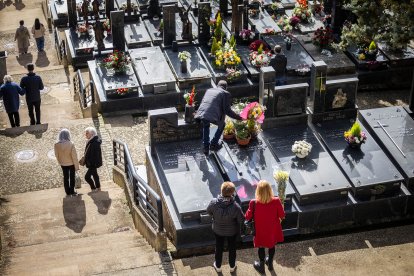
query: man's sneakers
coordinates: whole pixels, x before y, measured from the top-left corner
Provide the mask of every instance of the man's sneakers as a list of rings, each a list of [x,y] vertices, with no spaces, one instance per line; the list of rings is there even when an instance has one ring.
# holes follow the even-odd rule
[[[217,273],[221,273],[222,272],[222,268],[220,266],[219,268],[217,267],[215,262],[214,261],[213,266],[215,269]]]
[[[230,267],[230,273],[236,272],[235,271],[237,267],[236,264],[234,267]]]

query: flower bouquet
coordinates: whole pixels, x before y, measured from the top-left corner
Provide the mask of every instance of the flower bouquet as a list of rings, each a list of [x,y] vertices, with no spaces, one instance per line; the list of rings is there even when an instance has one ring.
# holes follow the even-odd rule
[[[292,27],[293,28],[297,26],[301,21],[301,20],[302,19],[297,16],[293,16],[289,19],[289,23]]]
[[[233,83],[237,81],[241,76],[241,71],[233,68],[227,68],[226,71],[226,79],[228,83]]]
[[[265,28],[264,33],[266,35],[275,35],[276,33],[276,31],[272,28]]]
[[[221,68],[236,67],[241,63],[241,59],[234,47],[235,46],[232,47],[229,42],[226,42],[224,46],[215,52],[214,57],[213,65],[218,68]]]
[[[77,33],[79,33],[81,35],[88,35],[89,33],[90,28],[91,30],[91,26],[87,24],[80,24],[78,25],[77,26]]]
[[[112,69],[117,73],[127,72],[126,71],[131,61],[129,57],[122,51],[114,50],[113,54],[109,54],[107,58],[103,59],[102,66],[108,69]]]
[[[107,33],[107,35],[111,35],[111,24],[109,19],[105,20],[103,23],[103,27],[104,29]]]
[[[317,46],[321,49],[329,48],[334,40],[333,35],[333,30],[328,27],[325,28],[321,27],[314,32],[312,40],[313,44]]]
[[[307,157],[310,152],[311,152],[312,146],[311,144],[303,140],[301,141],[295,141],[293,145],[292,146],[292,152],[299,158],[303,158]]]
[[[228,118],[226,118],[225,125],[223,132],[223,139],[225,139],[229,140],[234,138],[235,136],[235,127],[233,121]]]
[[[253,102],[248,104],[247,104],[241,112],[240,115],[243,119],[247,120],[246,123],[247,129],[251,135],[255,137],[261,129],[261,123],[262,125],[265,118],[264,112],[266,108],[257,102]]]
[[[277,25],[281,28],[283,32],[291,32],[293,28],[290,22],[290,20],[286,15],[282,15],[277,21]]]
[[[181,63],[182,62],[183,62],[190,58],[191,58],[191,53],[190,53],[187,51],[183,51],[178,53],[178,57]]]
[[[276,170],[273,175],[274,178],[277,183],[278,187],[278,196],[283,206],[285,200],[286,194],[286,186],[289,179],[289,173],[286,171],[280,170]]]
[[[186,102],[185,111],[185,122],[189,123],[193,122],[194,118],[195,108],[195,97],[196,93],[195,90],[195,86],[193,85],[191,92],[187,93],[184,94],[184,98]]]
[[[241,40],[248,41],[254,39],[255,35],[255,33],[248,29],[244,29],[240,31],[239,36],[243,39]]]
[[[116,94],[120,96],[123,96],[129,93],[129,89],[127,88],[119,88],[116,90]]]
[[[357,122],[355,122],[351,128],[343,134],[346,141],[351,148],[360,148],[360,147],[367,139],[365,132],[363,132],[359,123]]]
[[[294,9],[293,10],[293,16],[295,16],[299,18],[303,23],[307,23],[311,20],[312,14],[312,13],[308,6],[308,1],[306,0],[297,0],[297,2]]]
[[[252,51],[258,51],[259,47],[262,47],[262,50],[266,51],[269,50],[265,43],[263,42],[265,41],[260,40],[256,40],[249,45],[249,50]]]
[[[258,68],[269,65],[270,61],[272,55],[270,51],[263,51],[263,44],[261,44],[258,49],[257,51],[251,51],[249,55],[249,59],[252,65]]]

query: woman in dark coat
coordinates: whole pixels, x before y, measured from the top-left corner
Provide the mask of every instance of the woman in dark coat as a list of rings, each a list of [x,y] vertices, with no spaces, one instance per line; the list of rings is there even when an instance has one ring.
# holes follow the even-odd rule
[[[254,247],[258,248],[259,261],[255,261],[254,268],[260,273],[264,274],[265,272],[264,264],[267,264],[269,271],[273,271],[273,259],[275,252],[275,245],[279,242],[283,242],[284,238],[282,230],[281,221],[285,216],[284,210],[280,200],[278,197],[274,197],[272,189],[269,183],[262,179],[258,184],[256,190],[256,199],[250,201],[248,210],[245,215],[246,221],[254,218],[255,230],[255,235],[253,241]],[[268,256],[265,261],[265,248],[268,248]]]
[[[90,186],[92,191],[100,190],[100,182],[98,174],[97,169],[102,166],[101,140],[97,135],[96,129],[93,127],[89,127],[85,129],[85,135],[88,140],[85,149],[85,165],[88,169],[85,175],[85,180]]]
[[[22,90],[20,86],[13,82],[12,81],[12,77],[9,75],[5,75],[3,80],[4,84],[0,86],[0,98],[3,98],[3,102],[10,121],[11,127],[20,127],[20,119],[18,109],[19,111],[20,102],[19,95],[24,95],[24,90]]]
[[[226,239],[228,243],[230,272],[234,272],[236,268],[236,241],[240,231],[240,227],[243,220],[243,213],[239,204],[235,200],[234,196],[235,190],[235,185],[231,182],[224,182],[221,186],[221,194],[216,198],[211,201],[207,209],[207,213],[211,215],[213,218],[212,228],[216,239],[215,258],[214,267],[217,272],[221,272],[222,257],[224,249],[224,243]]]

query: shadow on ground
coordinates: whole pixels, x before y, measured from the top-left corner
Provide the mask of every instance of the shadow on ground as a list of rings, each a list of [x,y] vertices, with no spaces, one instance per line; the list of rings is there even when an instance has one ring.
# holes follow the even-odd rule
[[[106,191],[97,191],[95,192],[89,192],[88,194],[93,200],[98,209],[98,213],[105,215],[107,214],[112,202],[111,198],[109,197],[109,193]]]
[[[86,224],[86,209],[84,200],[82,200],[82,194],[74,197],[65,197],[63,200],[63,213],[65,222],[67,227],[77,233],[81,233]]]

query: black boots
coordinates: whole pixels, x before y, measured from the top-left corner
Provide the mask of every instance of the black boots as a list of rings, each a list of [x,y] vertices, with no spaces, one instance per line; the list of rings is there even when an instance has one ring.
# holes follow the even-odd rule
[[[255,270],[260,273],[262,274],[266,274],[265,273],[264,261],[260,260],[261,261],[255,261],[253,267],[254,265]]]
[[[265,263],[268,267],[269,272],[270,271],[273,271],[274,270],[273,265],[273,257],[270,261],[268,256],[267,258],[266,256]]]

